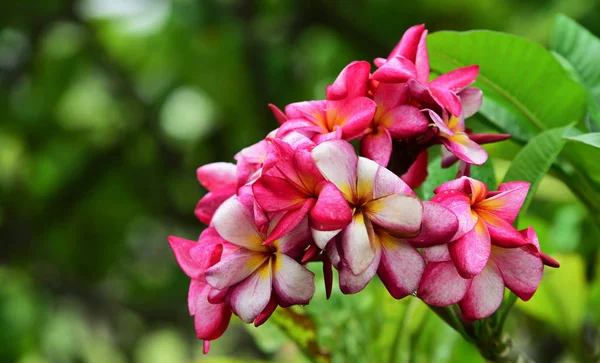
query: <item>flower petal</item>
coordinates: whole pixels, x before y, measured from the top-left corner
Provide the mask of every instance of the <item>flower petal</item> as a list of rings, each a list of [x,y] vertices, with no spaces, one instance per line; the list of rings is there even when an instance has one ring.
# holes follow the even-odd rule
[[[421,251],[425,261],[430,262],[443,262],[452,261],[448,248],[448,244],[443,244],[441,245],[437,245],[430,247],[422,248]]]
[[[235,314],[239,316],[241,320],[247,323],[252,323],[265,308],[268,304],[271,296],[272,287],[271,266],[270,261],[232,289],[229,296],[229,301],[231,308]]]
[[[520,298],[525,301],[529,300],[536,290],[541,280],[543,272],[543,264],[541,258],[534,256],[527,248],[505,248],[492,246],[491,258],[500,270],[505,284],[512,291]]]
[[[483,93],[480,89],[476,88],[467,88],[463,90],[458,94],[462,105],[462,115],[465,119],[470,117],[477,113],[480,108],[482,104],[483,97]]]
[[[392,152],[392,140],[387,129],[383,127],[378,127],[375,133],[369,133],[362,138],[360,144],[360,151],[361,155],[376,162],[380,165],[385,167],[388,163]]]
[[[231,316],[231,311],[226,304],[212,304],[207,301],[207,295],[211,287],[196,280],[192,280],[189,291],[189,302],[190,310],[194,316],[194,324],[197,337],[208,341],[217,339],[224,333],[228,326]]]
[[[363,61],[354,61],[345,67],[336,79],[332,85],[327,86],[326,93],[328,100],[340,100],[346,98],[350,98],[363,97],[367,95],[367,84],[370,74],[370,66],[369,62]]]
[[[491,249],[490,238],[487,228],[483,220],[479,219],[474,229],[448,245],[449,251],[452,258],[460,275],[465,278],[471,278],[481,272],[485,267],[488,261]]]
[[[529,192],[530,183],[520,181],[501,183],[498,189],[501,193],[497,194],[478,203],[475,207],[478,209],[482,209],[499,217],[510,224],[513,223],[521,208],[527,196],[528,190]]]
[[[220,244],[203,244],[196,242],[183,239],[178,237],[170,236],[168,239],[169,244],[180,267],[186,275],[192,279],[199,279],[202,277],[205,270],[219,261],[224,247]]]
[[[417,291],[417,296],[429,305],[438,306],[448,306],[456,303],[462,299],[471,285],[471,279],[464,279],[458,273],[452,261],[445,262],[431,262],[426,265],[424,272]]]
[[[236,168],[235,164],[224,162],[216,162],[214,163],[207,164],[197,169],[196,173],[198,180],[204,187],[210,191],[231,187],[235,187],[237,179]]]
[[[415,247],[420,248],[447,243],[452,240],[458,230],[459,224],[458,219],[452,211],[439,203],[425,201],[423,204],[423,213],[421,227],[419,235],[407,240]]]
[[[375,91],[374,90],[373,99],[377,106],[375,117],[374,115],[375,120],[379,120],[389,111],[405,103],[407,99],[407,85],[404,83],[380,83]]]
[[[475,65],[459,68],[439,76],[430,83],[433,86],[440,88],[446,89],[457,92],[463,89],[468,86],[474,82],[479,73],[479,66]],[[459,116],[460,114],[456,115]]]
[[[453,115],[459,117],[462,113],[462,106],[459,98],[454,91],[449,90],[444,88],[439,88],[434,86],[430,84],[429,89],[432,94],[434,98],[443,108],[447,110]]]
[[[273,177],[268,175],[263,175],[252,184],[252,190],[257,202],[261,208],[268,212],[290,210],[299,208],[305,203],[308,198],[308,196],[285,179],[277,177]]]
[[[461,237],[472,230],[476,225],[478,218],[477,214],[471,210],[471,201],[468,195],[459,191],[450,189],[438,192],[436,188],[436,195],[432,198],[432,202],[439,203],[453,212],[458,219],[458,228],[453,240]]]
[[[417,78],[417,71],[413,62],[410,60],[402,56],[395,56],[395,57],[387,59],[387,62],[377,69],[371,76],[372,79],[383,83],[400,83],[405,82],[411,79]]]
[[[425,267],[425,263],[422,257],[417,250],[408,243],[385,233],[378,234],[381,245],[381,259],[377,273],[383,283],[394,298],[399,299],[411,294],[417,289]]]
[[[428,128],[429,124],[428,120],[418,108],[410,105],[402,105],[387,112],[379,122],[380,125],[386,127],[393,139],[412,138],[422,135]]]
[[[278,249],[278,251],[286,254],[294,258],[299,257],[309,244],[310,238],[310,231],[308,225],[308,218],[304,218],[292,229],[272,244]]]
[[[348,201],[353,201],[356,192],[357,170],[358,158],[352,146],[348,142],[340,140],[335,140],[322,143],[314,148],[312,152],[312,157],[320,171],[326,179],[336,185]]]
[[[402,194],[416,196],[411,188],[399,177],[388,169],[380,166],[376,170],[372,186],[372,199],[377,199],[394,194]]]
[[[221,261],[205,271],[205,278],[208,283],[215,288],[221,290],[234,285],[245,279],[259,268],[268,259],[269,255],[265,253],[259,253],[242,248],[235,252],[223,258]]]
[[[324,182],[315,205],[311,208],[310,215],[310,226],[317,230],[322,230],[326,231],[339,230],[345,227],[351,222],[353,215],[349,205],[344,196],[336,186],[330,182]]]
[[[411,27],[406,30],[398,44],[394,48],[390,54],[388,58],[400,55],[414,62],[417,56],[418,47],[423,38],[422,34],[423,35],[426,31],[424,24],[419,24]]]
[[[464,297],[459,303],[460,308],[464,319],[468,321],[471,320],[486,318],[496,311],[502,302],[504,293],[504,284],[501,273],[494,262],[490,262],[483,271],[472,279],[471,285]]]
[[[223,202],[231,197],[235,194],[235,187],[230,189],[222,189],[214,192],[210,192],[205,195],[197,204],[194,212],[197,218],[203,223],[209,225],[217,209],[223,204]]]
[[[480,165],[484,164],[487,160],[488,156],[487,152],[478,144],[471,140],[467,134],[463,132],[457,132],[452,136],[441,139],[447,149],[461,160],[471,164]]]
[[[263,237],[258,231],[255,224],[253,213],[254,212],[244,205],[235,197],[225,201],[217,210],[212,219],[212,223],[219,234],[227,241],[240,246],[259,251],[265,249],[261,245],[263,241]]]
[[[352,140],[364,135],[366,130],[370,125],[376,110],[376,105],[373,100],[366,97],[360,97],[356,98],[341,101],[327,101],[327,120],[328,124],[341,126],[343,139],[348,140]]]
[[[344,265],[339,270],[339,282],[340,290],[345,294],[352,294],[362,291],[372,279],[376,273],[380,263],[381,251],[379,243],[375,243],[375,254],[371,263],[365,271],[358,275],[354,275],[348,267]]]
[[[416,196],[398,193],[377,199],[370,202],[363,206],[364,213],[372,222],[384,228],[392,233],[409,237],[416,236],[419,232],[423,211],[423,206]]]
[[[314,274],[302,266],[292,258],[279,252],[275,257],[274,263],[272,264],[273,274],[273,287],[278,299],[279,306],[286,307],[293,305],[307,305],[313,295],[315,290],[314,281]]]
[[[265,323],[268,319],[271,316],[278,306],[277,302],[273,294],[272,295],[269,301],[269,302],[265,308],[257,317],[254,321],[254,327],[258,327]]]
[[[320,231],[313,228],[311,228],[311,234],[315,243],[319,248],[323,249],[327,246],[329,241],[335,237],[337,235],[338,235],[341,230],[342,229],[331,231]]]
[[[373,231],[369,221],[360,212],[355,214],[352,222],[347,227],[343,229],[340,235],[341,249],[344,261],[347,266],[354,275],[358,275],[362,273],[369,267],[375,256],[375,252],[373,246]]]
[[[495,215],[482,210],[477,210],[479,217],[483,219],[489,232],[493,244],[501,247],[510,248],[519,247],[529,243],[512,225]]]
[[[288,211],[281,215],[276,219],[272,219],[269,225],[269,230],[268,237],[264,240],[263,245],[267,245],[281,238],[285,238],[287,234],[291,233],[292,229],[297,228],[301,222],[305,221],[305,229],[308,234],[308,227],[306,217],[315,204],[315,199],[309,197],[301,207],[295,210]]]
[[[283,111],[273,104],[268,104],[268,106],[271,111],[278,122],[281,125],[286,122],[288,118],[287,117],[283,112]]]

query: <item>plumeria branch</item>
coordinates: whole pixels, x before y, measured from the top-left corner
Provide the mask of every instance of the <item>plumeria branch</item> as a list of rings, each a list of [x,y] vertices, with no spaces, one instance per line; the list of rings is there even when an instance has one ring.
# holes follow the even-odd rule
[[[178,263],[191,280],[188,303],[198,338],[204,340],[204,353],[208,353],[210,342],[223,334],[232,315],[258,327],[271,318],[314,360],[328,362],[331,356],[316,344],[316,329],[310,317],[298,312],[294,306],[309,304],[315,292],[314,274],[305,267],[307,262],[323,263],[326,297],[331,296],[333,268],[338,271],[340,291],[345,294],[359,293],[377,275],[391,296],[399,300],[411,294],[421,299],[467,340],[475,344],[485,358],[496,361],[523,357],[512,351],[510,341],[502,332],[502,325],[512,300],[491,319],[502,303],[505,287],[525,301],[532,297],[541,281],[544,265],[558,267],[558,263],[542,252],[535,232],[532,227],[519,231],[512,226],[529,190],[529,183],[516,181],[501,184],[495,192],[482,182],[469,177],[471,164],[482,165],[489,157],[480,144],[504,140],[511,135],[472,134],[465,121],[480,109],[483,93],[471,87],[480,69],[474,65],[451,71],[430,81],[426,38],[428,33],[423,24],[410,28],[387,58],[375,58],[376,71],[372,72],[369,61],[352,61],[326,89],[326,99],[291,103],[282,110],[274,105],[268,105],[279,125],[266,138],[234,155],[235,163],[214,162],[197,169],[198,180],[209,192],[199,201],[194,214],[208,226],[196,242],[174,237],[168,238]],[[427,179],[428,150],[440,144],[443,168],[460,162],[458,178],[436,187],[431,201],[421,201],[413,190]],[[359,152],[348,142],[359,140]]]

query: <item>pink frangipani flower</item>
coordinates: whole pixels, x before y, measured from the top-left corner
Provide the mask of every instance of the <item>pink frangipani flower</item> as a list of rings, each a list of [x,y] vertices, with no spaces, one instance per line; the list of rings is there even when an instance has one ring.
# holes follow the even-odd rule
[[[237,197],[232,197],[223,203],[216,212],[212,222],[219,235],[232,244],[239,246],[239,249],[221,260],[205,272],[205,279],[213,287],[221,290],[228,289],[226,300],[235,314],[248,323],[255,321],[264,310],[272,312],[271,300],[274,295],[277,304],[284,307],[296,304],[306,305],[314,294],[314,274],[295,261],[306,247],[309,236],[308,224],[306,218],[291,231],[283,237],[266,246],[262,243],[267,239],[267,234],[257,229],[253,212],[253,201]],[[270,230],[277,224],[277,215],[270,222]]]
[[[198,242],[191,241],[173,236],[169,237],[169,243],[177,261],[182,270],[191,280],[188,297],[188,303],[190,315],[194,316],[194,324],[197,337],[204,340],[204,354],[209,353],[210,341],[219,338],[225,331],[229,323],[232,311],[226,303],[215,301],[211,301],[214,296],[221,295],[220,291],[207,284],[205,280],[205,270],[217,263],[220,259],[231,252],[231,245],[221,238],[213,228],[207,228],[200,237]]]
[[[497,246],[509,248],[522,246],[528,243],[512,225],[527,195],[529,188],[529,183],[523,182],[510,182],[501,184],[496,192],[488,192],[486,184],[466,176],[443,184],[433,190],[436,194],[431,201],[444,205],[455,213],[459,221],[458,231],[448,246],[449,251],[459,273],[465,278],[470,278],[480,273],[485,267],[491,251],[491,237]]]
[[[529,300],[537,289],[542,277],[544,263],[557,268],[559,263],[546,263],[541,256],[538,239],[532,227],[519,232],[529,244],[519,247],[507,248],[496,246],[492,246],[490,257],[481,273],[469,279],[464,279],[458,272],[451,257],[446,245],[423,249],[423,254],[428,262],[417,292],[418,296],[430,305],[439,306],[446,306],[458,303],[465,320],[472,320],[486,318],[496,311],[502,302],[505,286],[524,301]]]
[[[376,104],[377,108],[369,129],[370,132],[361,139],[360,149],[362,155],[372,160],[385,167],[389,161],[392,150],[392,139],[394,140],[417,137],[421,135],[428,129],[429,121],[418,108],[412,105],[406,104],[407,96],[406,84],[379,84],[374,93],[373,97]]]
[[[400,238],[413,237],[419,233],[423,206],[410,188],[399,178],[388,170],[369,159],[358,157],[349,143],[340,140],[326,142],[317,146],[312,152],[313,158],[325,178],[336,185],[353,209],[353,220],[335,239],[335,246],[325,246],[328,252],[340,256],[331,258],[332,263],[340,269],[340,285],[343,292],[352,293],[361,290],[379,269],[390,291],[395,291],[395,297],[411,293],[417,285],[424,263],[417,250]]]
[[[312,234],[318,242],[324,239],[316,236],[324,233],[327,239],[331,238],[329,231],[339,231],[350,223],[352,219],[352,213],[349,205],[343,195],[333,183],[326,181],[321,174],[311,156],[311,150],[315,145],[309,140],[295,148],[283,140],[272,139],[270,149],[274,155],[269,162],[269,167],[252,186],[254,197],[263,210],[269,213],[278,212],[284,212],[283,216],[274,228],[265,242],[269,243],[279,238],[290,231],[308,215]]]

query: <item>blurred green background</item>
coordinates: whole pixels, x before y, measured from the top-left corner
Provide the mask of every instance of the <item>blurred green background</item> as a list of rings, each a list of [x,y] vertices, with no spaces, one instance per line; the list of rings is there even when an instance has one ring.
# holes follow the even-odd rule
[[[194,217],[193,208],[205,191],[196,182],[195,169],[206,162],[231,161],[234,152],[257,141],[277,125],[265,104],[269,102],[282,106],[294,101],[323,98],[325,87],[349,61],[386,56],[408,26],[424,22],[431,31],[487,28],[520,35],[546,44],[555,14],[565,13],[600,35],[600,3],[593,0],[480,0],[369,1],[214,0],[25,0],[0,3],[0,362],[129,362],[160,363],[194,361],[302,361],[306,360],[272,321],[259,329],[242,325],[235,317],[227,333],[215,343],[209,357],[203,357],[186,309],[188,280],[175,263],[167,243],[168,234],[196,240],[203,227]],[[519,346],[543,362],[575,362],[593,355],[599,347],[600,291],[597,268],[599,231],[592,225],[587,212],[562,183],[550,177],[545,180],[520,227],[535,226],[544,249],[562,262],[561,270],[547,272],[539,294],[512,314],[507,326]],[[379,282],[372,282],[364,293],[346,297],[338,292],[326,303],[321,286],[307,310],[317,323],[319,343],[332,352],[335,361],[377,361],[378,351],[392,349],[397,361],[426,362],[482,361],[477,352],[414,298],[397,302],[385,294]],[[510,142],[488,147],[499,179],[519,147]]]

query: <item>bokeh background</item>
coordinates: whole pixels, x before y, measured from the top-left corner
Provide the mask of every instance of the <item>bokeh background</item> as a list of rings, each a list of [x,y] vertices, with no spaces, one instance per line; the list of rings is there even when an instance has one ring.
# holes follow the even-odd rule
[[[196,203],[205,192],[195,179],[195,168],[211,161],[231,161],[236,151],[257,141],[277,125],[265,104],[270,102],[282,106],[294,101],[323,98],[325,87],[349,61],[386,56],[407,27],[424,21],[430,30],[492,29],[520,35],[546,44],[555,14],[564,13],[600,35],[600,3],[594,0],[426,0],[422,1],[162,0],[24,0],[0,2],[0,362],[123,362],[162,363],[194,361],[306,361],[295,346],[271,321],[259,329],[245,327],[235,319],[226,334],[213,344],[211,355],[203,357],[186,309],[188,278],[178,269],[166,241],[169,234],[195,240],[204,226],[192,214]],[[595,278],[600,236],[583,207],[562,183],[548,176],[521,224],[534,224],[544,249],[562,261],[561,272],[549,271],[539,294],[528,304],[519,304],[509,320],[509,329],[520,346],[542,362],[584,362],[599,345],[600,286]],[[395,344],[397,361],[482,361],[474,350],[415,300],[398,302],[382,294],[381,285],[374,281],[364,294],[342,298],[338,291],[327,304],[321,290],[308,308],[320,328],[319,339],[338,361],[374,361],[378,348]],[[488,148],[500,179],[518,148],[509,141]]]

